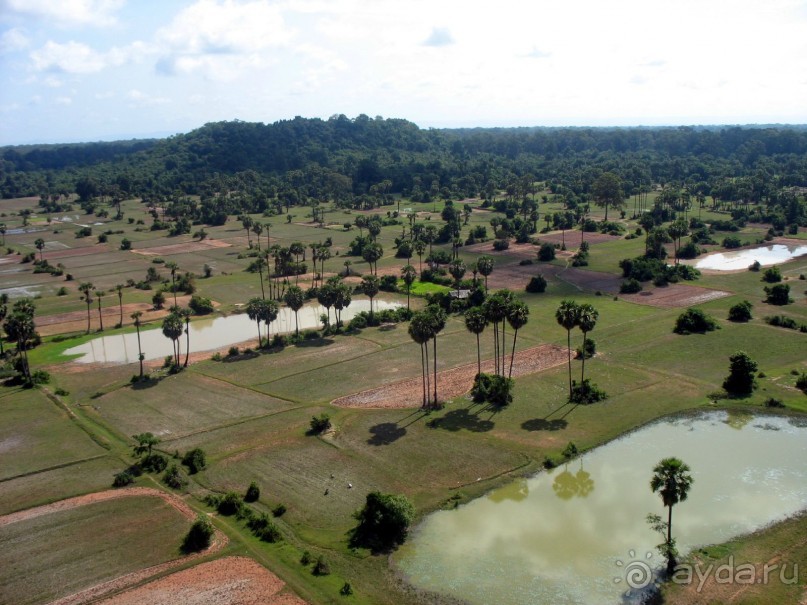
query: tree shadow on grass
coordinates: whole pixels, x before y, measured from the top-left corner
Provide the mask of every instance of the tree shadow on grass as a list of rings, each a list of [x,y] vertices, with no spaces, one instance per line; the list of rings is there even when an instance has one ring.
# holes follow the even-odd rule
[[[473,414],[463,408],[450,411],[442,417],[430,420],[427,424],[430,428],[438,428],[454,432],[461,430],[466,430],[474,432],[486,432],[492,430],[495,425],[491,420],[487,420],[481,419],[477,414]]]
[[[294,345],[302,348],[309,347],[317,347],[328,346],[336,342],[330,338],[321,337],[314,339],[306,339],[299,342]]]
[[[538,418],[529,420],[522,423],[521,428],[527,431],[555,431],[564,429],[568,426],[568,422],[563,419],[556,419],[550,420]]]
[[[385,423],[381,423],[371,427],[369,431],[373,436],[367,440],[367,444],[375,446],[390,445],[407,434],[407,428],[399,427],[397,423],[391,422]]]
[[[131,383],[131,388],[134,390],[143,390],[157,386],[164,378],[164,376],[154,377],[148,376],[144,376],[144,378]]]

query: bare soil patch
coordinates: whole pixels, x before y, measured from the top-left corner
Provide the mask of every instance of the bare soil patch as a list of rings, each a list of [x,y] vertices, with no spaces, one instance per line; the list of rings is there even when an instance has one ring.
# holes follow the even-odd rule
[[[623,237],[595,232],[586,232],[583,240],[591,245],[595,245],[601,243],[620,239]],[[536,236],[540,243],[546,242],[561,245],[564,241],[564,236],[562,231],[555,231]],[[580,231],[574,230],[567,230],[565,234],[565,241],[567,248],[578,248],[581,242]]]
[[[111,248],[105,244],[95,244],[81,247],[54,250],[47,250],[45,254],[46,259],[50,261],[55,260],[72,257],[83,256],[107,253],[111,251]]]
[[[672,284],[665,287],[654,287],[635,294],[621,294],[620,298],[627,301],[662,308],[678,308],[695,306],[716,299],[731,296],[731,293],[723,291],[683,284]]]
[[[166,245],[141,249],[131,250],[135,254],[147,256],[172,255],[196,252],[201,252],[212,249],[226,247],[231,247],[231,244],[220,240],[208,239],[200,241],[195,241]]]
[[[288,592],[282,592],[286,584],[282,580],[253,560],[245,557],[236,556],[203,563],[101,601],[103,605],[196,605],[305,605],[305,601]]]
[[[422,382],[420,376],[400,381],[333,400],[331,403],[339,407],[358,408],[416,408],[422,404]],[[546,344],[516,352],[512,373],[514,377],[532,374],[566,363],[568,359],[567,348]],[[447,370],[438,373],[438,395],[443,400],[453,399],[470,391],[478,368],[476,362]],[[482,371],[491,374],[494,370],[494,360],[487,360],[482,363]],[[505,358],[505,366],[509,369],[511,355]]]

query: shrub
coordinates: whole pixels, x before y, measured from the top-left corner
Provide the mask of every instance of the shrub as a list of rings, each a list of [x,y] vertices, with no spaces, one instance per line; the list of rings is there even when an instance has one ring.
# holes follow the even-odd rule
[[[256,482],[252,481],[248,487],[245,494],[244,499],[245,502],[254,502],[258,500],[260,496],[260,489]]]
[[[760,271],[761,269],[761,264],[756,260],[748,267],[749,271],[756,272]]]
[[[796,320],[790,317],[783,315],[776,315],[774,316],[765,317],[765,322],[772,326],[785,328],[788,329],[799,330],[801,326]]]
[[[596,345],[594,340],[590,338],[586,338],[585,345],[585,355],[586,359],[592,358],[596,353]],[[583,348],[579,346],[576,350],[576,359],[582,359],[583,355]]]
[[[260,515],[252,518],[247,522],[247,525],[254,535],[264,542],[275,543],[280,541],[282,537],[277,527],[264,512]]]
[[[214,311],[214,307],[212,303],[211,299],[197,295],[193,295],[189,303],[190,309],[196,314],[201,315],[210,313]]]
[[[209,519],[200,515],[192,525],[188,533],[185,537],[182,544],[181,549],[183,553],[189,553],[202,551],[210,546],[211,540],[214,533],[214,529]]]
[[[631,278],[623,282],[620,286],[620,293],[625,294],[631,294],[640,292],[644,288],[638,280],[634,278]]]
[[[795,387],[807,394],[807,373],[803,372],[796,378]]]
[[[782,275],[779,267],[775,266],[769,268],[764,271],[762,276],[762,280],[768,283],[777,283],[782,281]]]
[[[313,416],[310,422],[310,434],[317,435],[321,434],[326,431],[331,427],[330,417],[327,413],[323,413],[319,416]]]
[[[763,288],[767,296],[766,297],[765,302],[771,304],[779,306],[786,305],[794,301],[789,297],[790,287],[786,284],[777,284],[770,287],[767,286]]]
[[[64,397],[69,395],[71,393],[65,389],[61,387],[57,387],[54,393],[58,396]]]
[[[203,450],[199,448],[195,448],[186,453],[182,460],[182,464],[188,467],[190,474],[194,474],[204,469],[206,465],[205,454]]]
[[[31,375],[31,383],[35,385],[39,385],[46,384],[50,382],[50,375],[47,371],[41,370],[35,370]]]
[[[122,487],[126,486],[130,484],[134,481],[134,475],[127,469],[115,475],[113,482],[113,487]]]
[[[410,501],[404,495],[386,494],[375,491],[367,494],[364,507],[355,513],[354,517],[359,523],[351,532],[351,545],[366,547],[376,550],[387,550],[404,542],[408,533],[409,526],[415,517],[415,510]]]
[[[498,407],[504,407],[513,401],[512,392],[514,385],[514,381],[510,378],[497,375],[492,375],[481,373],[475,377],[474,384],[471,393],[475,402],[486,402]]]
[[[532,277],[526,287],[525,290],[530,293],[541,293],[545,292],[547,286],[547,282],[543,275],[539,274]]]
[[[174,489],[182,489],[187,483],[187,481],[176,464],[172,464],[165,472],[162,479],[164,484]]]
[[[153,305],[157,309],[162,309],[165,303],[166,299],[164,294],[162,291],[158,291],[153,295],[152,300]]]
[[[729,309],[728,316],[728,320],[735,322],[746,322],[752,319],[751,308],[752,310],[752,305],[747,299],[734,305]]]
[[[273,508],[272,512],[275,517],[280,517],[284,515],[287,510],[286,506],[282,504],[279,504]]]
[[[496,239],[493,243],[493,249],[497,251],[503,251],[509,249],[510,243],[508,239]]]
[[[569,400],[571,403],[582,404],[592,404],[607,399],[607,394],[588,379],[584,379],[582,383],[578,385],[577,381],[573,381],[572,391],[572,395]]]
[[[124,251],[129,250],[130,250],[132,246],[132,242],[128,239],[127,238],[123,238],[120,245],[120,249]]]
[[[353,591],[350,583],[346,582],[345,582],[340,590],[340,595],[345,596],[349,596],[353,594]]]
[[[723,247],[729,249],[739,248],[743,245],[741,240],[736,236],[728,236],[723,239],[722,244]]]
[[[546,262],[555,259],[555,246],[545,241],[541,246],[538,253],[538,260]]]
[[[758,366],[745,352],[740,351],[729,357],[730,365],[730,372],[724,381],[722,387],[731,395],[746,395],[751,393],[755,387],[755,376]]]
[[[240,496],[235,492],[227,492],[218,504],[217,509],[218,513],[222,515],[229,516],[236,514],[240,511],[242,504]]]
[[[702,251],[698,245],[694,241],[689,241],[680,248],[677,252],[677,258],[682,259],[693,259],[700,255]]]
[[[306,550],[303,553],[300,560],[300,563],[305,566],[309,565],[311,562],[311,556],[310,552]]]
[[[577,446],[573,442],[569,442],[562,452],[562,455],[567,459],[571,459],[579,453]]]
[[[764,402],[764,406],[767,408],[783,408],[785,407],[784,403],[780,400],[772,397],[768,397]]]
[[[380,280],[379,285],[379,289],[383,291],[392,292],[398,292],[397,277],[396,275],[383,275]]]
[[[673,331],[678,334],[703,333],[721,328],[716,321],[699,309],[693,309],[688,309],[678,317]]]
[[[168,463],[166,457],[157,453],[152,453],[141,460],[140,465],[145,471],[150,472],[159,473],[166,469]]]
[[[322,555],[320,555],[317,560],[312,571],[313,575],[318,576],[324,576],[330,574],[330,569],[329,565]]]
[[[240,352],[237,346],[231,346],[228,350],[227,356],[229,357],[233,357],[238,356]]]

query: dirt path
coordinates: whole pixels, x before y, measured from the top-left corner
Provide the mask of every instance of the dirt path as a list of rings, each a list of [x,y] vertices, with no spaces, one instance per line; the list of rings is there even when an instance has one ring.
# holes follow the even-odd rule
[[[156,497],[161,499],[189,520],[196,519],[197,513],[179,497],[156,489],[144,487],[134,487],[93,493],[63,500],[46,505],[13,513],[0,517],[0,527],[53,513],[72,509],[91,504],[129,497]],[[218,551],[227,544],[228,538],[221,532],[216,530],[213,542],[207,550],[124,575],[52,602],[51,605],[78,605],[94,601],[111,593],[118,592],[143,581],[155,575],[191,561]]]
[[[306,605],[295,594],[281,592],[286,585],[282,580],[253,560],[245,557],[228,557],[204,563],[159,579],[139,587],[131,589],[101,601],[102,605],[219,605]]]
[[[400,381],[333,400],[331,403],[339,407],[358,408],[418,408],[422,403],[422,382],[420,376]],[[532,374],[566,363],[568,359],[567,348],[547,344],[516,352],[512,376],[515,377]],[[470,391],[478,368],[476,363],[473,363],[438,372],[438,394],[441,400],[450,400]],[[493,359],[482,362],[482,371],[491,374],[494,370]],[[510,363],[509,354],[504,361],[508,370]]]

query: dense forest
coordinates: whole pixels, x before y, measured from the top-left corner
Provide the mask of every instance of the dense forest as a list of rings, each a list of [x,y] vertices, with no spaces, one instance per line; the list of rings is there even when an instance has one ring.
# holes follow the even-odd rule
[[[50,210],[59,211],[59,200],[75,192],[83,199],[140,197],[146,199],[188,204],[187,196],[199,196],[200,206],[193,202],[196,220],[211,223],[241,212],[282,212],[284,207],[330,201],[347,207],[366,208],[391,202],[394,193],[420,201],[474,197],[489,199],[501,191],[514,200],[535,194],[535,182],[541,182],[573,204],[596,198],[593,187],[603,173],[616,174],[623,196],[639,196],[654,189],[664,190],[668,198],[693,203],[711,197],[713,202],[790,206],[788,222],[801,222],[804,214],[797,201],[801,188],[807,187],[807,126],[742,127],[422,129],[407,120],[338,116],[326,120],[297,118],[266,124],[235,121],[208,124],[190,133],[157,140],[0,148],[0,197],[42,196]]]

